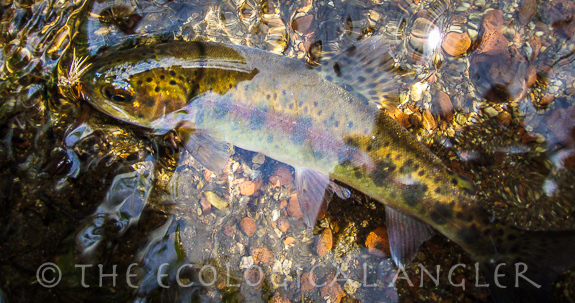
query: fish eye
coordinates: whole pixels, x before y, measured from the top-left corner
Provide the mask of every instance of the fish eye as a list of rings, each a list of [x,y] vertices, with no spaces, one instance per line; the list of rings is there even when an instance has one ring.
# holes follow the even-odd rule
[[[126,103],[131,103],[133,99],[133,94],[132,92],[125,89],[113,87],[114,86],[107,86],[103,88],[103,93],[105,97],[115,102]]]

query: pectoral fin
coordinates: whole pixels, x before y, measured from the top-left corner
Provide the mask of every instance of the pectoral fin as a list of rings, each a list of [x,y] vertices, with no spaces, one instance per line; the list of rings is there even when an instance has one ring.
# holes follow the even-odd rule
[[[315,225],[316,220],[326,212],[327,208],[327,203],[324,199],[326,190],[330,184],[330,181],[328,176],[309,169],[301,168],[295,168],[296,182],[296,188],[298,196],[298,200],[304,220],[307,226],[312,227]]]
[[[223,171],[232,153],[231,145],[225,141],[221,141],[217,139],[218,136],[212,132],[204,130],[178,129],[177,131],[180,138],[184,144],[185,148],[195,159],[209,170],[218,173]]]
[[[434,231],[429,225],[418,220],[403,214],[387,206],[386,207],[386,221],[392,258],[397,266],[407,266],[414,258],[420,245],[429,239],[434,235]]]

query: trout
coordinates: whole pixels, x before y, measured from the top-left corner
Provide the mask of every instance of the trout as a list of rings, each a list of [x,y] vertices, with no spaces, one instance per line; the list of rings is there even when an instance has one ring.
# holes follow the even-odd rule
[[[557,275],[575,263],[575,231],[524,231],[497,221],[475,201],[473,182],[447,169],[438,158],[380,108],[390,105],[397,84],[388,47],[381,37],[372,37],[348,49],[317,68],[312,68],[297,60],[247,47],[205,42],[175,42],[118,51],[94,61],[79,78],[78,91],[96,109],[119,120],[153,130],[160,135],[174,129],[182,139],[184,146],[199,162],[212,171],[221,171],[230,157],[230,145],[256,152],[293,166],[296,173],[296,189],[306,224],[312,227],[326,207],[324,196],[327,191],[346,197],[348,192],[334,181],[355,188],[385,205],[392,258],[399,267],[411,262],[420,245],[438,231],[462,247],[478,265],[490,288],[491,295],[496,302],[524,302],[545,301],[549,298],[552,284]]]

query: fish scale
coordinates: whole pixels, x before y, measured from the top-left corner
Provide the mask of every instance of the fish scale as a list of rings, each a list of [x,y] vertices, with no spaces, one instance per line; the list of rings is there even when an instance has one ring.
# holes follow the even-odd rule
[[[574,263],[575,231],[547,232],[523,231],[494,220],[475,200],[473,182],[447,169],[438,158],[395,121],[378,108],[391,106],[395,81],[388,47],[382,37],[372,37],[314,70],[299,61],[252,48],[204,42],[176,42],[121,51],[94,62],[81,77],[79,90],[92,106],[117,119],[154,130],[159,134],[174,129],[179,133],[187,150],[201,163],[214,172],[220,170],[228,163],[229,144],[262,154],[295,167],[298,198],[306,224],[312,226],[325,209],[324,193],[327,189],[345,197],[345,190],[331,181],[336,180],[360,191],[385,205],[392,257],[397,265],[404,266],[411,262],[420,244],[433,235],[430,226],[463,247],[477,263],[490,286],[491,294],[497,302],[521,302],[544,301],[550,294],[551,284],[557,275]],[[528,266],[529,272],[519,273],[511,264]],[[530,279],[521,281],[519,288],[513,287],[515,280],[523,277]],[[496,281],[504,281],[508,288],[497,287]]]

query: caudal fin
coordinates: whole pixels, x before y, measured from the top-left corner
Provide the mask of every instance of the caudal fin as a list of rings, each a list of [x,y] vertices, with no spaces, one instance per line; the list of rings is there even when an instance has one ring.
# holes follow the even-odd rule
[[[509,227],[504,240],[497,245],[498,254],[491,260],[480,263],[480,268],[484,277],[489,285],[490,292],[494,301],[498,303],[546,302],[550,302],[552,285],[558,275],[575,264],[575,230],[563,231],[525,231]]]

